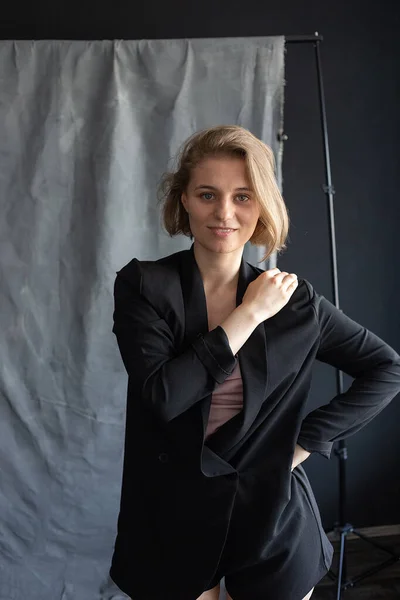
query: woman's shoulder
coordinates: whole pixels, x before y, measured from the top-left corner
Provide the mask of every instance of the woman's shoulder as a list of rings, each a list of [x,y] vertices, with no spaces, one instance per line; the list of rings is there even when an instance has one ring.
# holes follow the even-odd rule
[[[165,290],[179,283],[179,266],[181,257],[186,251],[181,251],[160,258],[155,260],[145,260],[135,257],[117,271],[117,280],[122,279],[131,284],[135,289],[141,293],[150,286],[152,289],[154,286],[160,291]]]
[[[159,270],[177,267],[182,254],[189,251],[184,250],[153,260],[140,259],[136,257],[133,258],[118,270],[116,274],[128,275],[132,274],[135,275],[138,271],[149,270]]]

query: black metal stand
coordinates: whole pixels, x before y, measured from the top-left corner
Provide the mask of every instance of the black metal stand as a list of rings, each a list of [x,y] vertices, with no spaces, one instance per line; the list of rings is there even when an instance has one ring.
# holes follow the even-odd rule
[[[353,527],[353,525],[346,522],[346,463],[348,456],[345,441],[341,440],[335,453],[339,460],[339,522],[335,525],[334,530],[340,537],[340,547],[338,573],[329,570],[329,576],[337,582],[337,593],[336,600],[340,600],[344,597],[344,593],[347,588],[352,587],[367,577],[391,565],[400,560],[400,555],[372,540]],[[293,43],[310,42],[314,43],[318,81],[321,124],[323,135],[324,156],[326,181],[322,188],[328,199],[329,213],[331,256],[331,269],[334,298],[333,303],[339,309],[339,299],[334,208],[333,199],[335,192],[332,182],[326,111],[320,52],[320,43],[323,39],[316,31],[315,36],[286,36],[286,43]],[[359,574],[353,578],[347,579],[346,540],[348,533],[355,535],[369,544],[387,553],[391,557],[383,562]],[[336,370],[337,393],[341,394],[344,390],[343,381],[343,372]],[[279,135],[281,140],[285,141],[287,137],[283,132]]]

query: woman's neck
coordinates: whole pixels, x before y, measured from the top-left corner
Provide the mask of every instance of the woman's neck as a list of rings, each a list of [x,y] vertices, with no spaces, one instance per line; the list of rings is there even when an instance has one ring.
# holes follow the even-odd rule
[[[237,250],[229,253],[218,253],[210,251],[194,242],[194,255],[202,278],[205,291],[211,293],[216,293],[220,291],[232,288],[232,291],[236,289],[239,276],[239,271],[243,253],[243,247]]]

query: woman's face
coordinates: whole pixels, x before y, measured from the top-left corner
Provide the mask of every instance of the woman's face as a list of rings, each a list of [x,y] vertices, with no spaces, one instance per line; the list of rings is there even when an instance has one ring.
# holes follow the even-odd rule
[[[242,248],[251,237],[257,224],[260,212],[258,202],[252,189],[248,178],[244,159],[226,156],[205,158],[192,170],[191,178],[186,191],[181,198],[183,206],[188,212],[191,231],[195,241],[208,250],[219,253],[228,253]]]

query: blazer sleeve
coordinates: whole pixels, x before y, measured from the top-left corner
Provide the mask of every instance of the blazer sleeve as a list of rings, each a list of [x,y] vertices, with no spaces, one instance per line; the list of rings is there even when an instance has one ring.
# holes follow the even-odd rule
[[[333,366],[354,378],[353,382],[347,391],[334,397],[329,403],[314,410],[306,416],[302,423],[297,443],[309,452],[317,452],[330,459],[333,443],[343,439],[355,433],[370,422],[400,391],[400,357],[392,348],[376,335],[351,319],[324,297],[316,293],[310,283],[306,282],[310,295],[311,302],[319,328],[319,348],[316,356],[317,360]]]
[[[129,377],[130,388],[137,390],[137,397],[162,420],[168,422],[190,408],[213,391],[217,383],[222,383],[232,372],[238,360],[233,354],[225,331],[219,326],[204,335],[199,334],[191,344],[181,353],[177,353],[173,335],[166,321],[158,314],[149,301],[140,291],[140,284],[118,271],[114,286],[114,298],[113,331],[116,336],[122,359]]]

